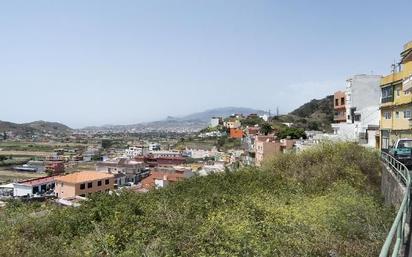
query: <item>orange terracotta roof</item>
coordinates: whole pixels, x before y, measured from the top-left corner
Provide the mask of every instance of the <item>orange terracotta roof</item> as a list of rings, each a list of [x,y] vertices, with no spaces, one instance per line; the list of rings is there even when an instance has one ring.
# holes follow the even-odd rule
[[[84,182],[97,180],[104,179],[114,178],[114,175],[102,172],[94,171],[80,171],[82,172],[77,172],[62,176],[57,177],[55,180],[59,182],[72,183],[80,183]]]
[[[165,179],[170,182],[176,182],[184,179],[185,177],[185,175],[181,173],[160,172],[152,172],[148,177],[142,180],[142,187],[148,189],[154,187],[156,178],[157,179]]]

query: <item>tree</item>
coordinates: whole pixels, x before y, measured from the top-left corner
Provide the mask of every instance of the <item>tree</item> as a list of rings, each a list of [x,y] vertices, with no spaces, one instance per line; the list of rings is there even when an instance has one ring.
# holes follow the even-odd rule
[[[268,123],[266,122],[262,124],[260,130],[260,132],[264,134],[265,135],[267,135],[271,133],[272,131],[273,133],[273,129],[270,123]]]
[[[278,133],[278,137],[282,139],[289,137],[292,139],[306,138],[306,135],[304,129],[300,128],[296,128],[284,127]]]
[[[111,147],[112,143],[112,140],[106,139],[102,139],[102,148],[106,149],[110,147]]]
[[[249,116],[245,118],[246,119],[241,120],[241,125],[244,126],[253,126],[258,125],[260,126],[263,122],[264,124],[264,120],[258,116]]]

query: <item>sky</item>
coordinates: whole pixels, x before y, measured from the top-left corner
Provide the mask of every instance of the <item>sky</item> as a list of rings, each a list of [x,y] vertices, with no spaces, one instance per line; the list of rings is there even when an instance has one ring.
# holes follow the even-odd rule
[[[93,125],[114,124],[131,124],[162,119],[168,116],[180,116],[213,108],[229,106],[249,107],[265,110],[279,108],[281,113],[286,113],[314,98],[321,98],[345,87],[345,80],[353,74],[388,74],[392,63],[397,60],[404,44],[412,39],[412,32],[409,11],[412,7],[412,1],[348,0],[299,0],[247,0],[129,0],[104,1],[104,0],[37,1],[0,0],[0,120],[22,123],[37,120],[58,121],[75,128]]]

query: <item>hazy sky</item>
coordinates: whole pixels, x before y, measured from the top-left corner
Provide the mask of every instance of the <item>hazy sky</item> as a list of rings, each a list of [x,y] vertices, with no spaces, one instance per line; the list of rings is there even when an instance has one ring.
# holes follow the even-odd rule
[[[312,98],[321,98],[345,86],[345,79],[352,74],[362,73],[387,74],[391,64],[398,57],[404,43],[412,39],[410,11],[412,7],[412,1],[317,0],[247,1],[212,0],[208,1],[193,0],[181,1],[168,0],[100,1],[73,0],[67,1],[24,1],[10,0],[0,2],[0,120],[23,122],[38,120],[59,121],[76,128],[88,125],[124,124],[161,119],[169,115],[176,116],[222,106],[239,106],[273,110],[277,105],[284,114]]]

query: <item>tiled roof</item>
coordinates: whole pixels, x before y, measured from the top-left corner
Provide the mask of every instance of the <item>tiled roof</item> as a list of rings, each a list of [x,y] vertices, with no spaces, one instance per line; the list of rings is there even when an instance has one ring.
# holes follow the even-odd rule
[[[45,176],[47,177],[43,177],[32,179],[19,182],[18,184],[22,184],[34,186],[39,185],[48,184],[54,182],[56,176]]]
[[[150,188],[154,187],[156,178],[157,179],[165,179],[170,182],[176,182],[184,179],[185,177],[186,176],[182,173],[159,172],[158,172],[153,172],[146,178],[141,181],[143,188],[149,189]]]
[[[56,177],[56,181],[60,182],[73,183],[79,183],[96,180],[113,178],[115,177],[111,174],[95,171],[80,171],[82,172],[77,172],[73,173],[63,176]]]

